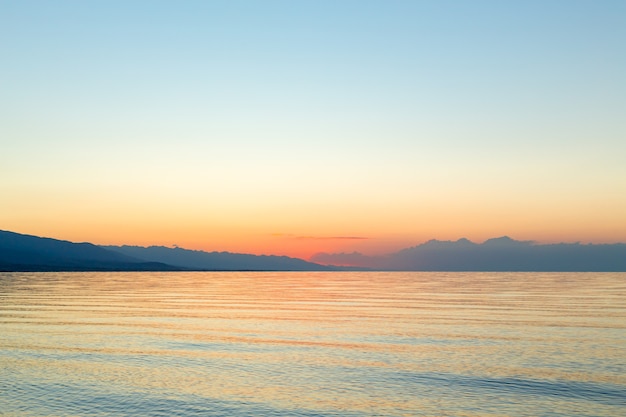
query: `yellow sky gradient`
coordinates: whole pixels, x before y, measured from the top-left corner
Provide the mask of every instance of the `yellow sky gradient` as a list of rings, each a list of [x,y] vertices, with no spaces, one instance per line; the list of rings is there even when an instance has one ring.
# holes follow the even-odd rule
[[[0,34],[4,65],[0,66],[0,229],[95,244],[172,245],[195,249],[309,257],[318,252],[388,253],[432,239],[455,240],[464,237],[477,242],[502,235],[541,242],[626,242],[626,58],[626,9],[622,2],[561,2],[515,4],[414,2],[320,2],[289,4],[270,2],[254,8],[236,7],[227,2],[101,4],[81,8],[61,1],[54,7],[31,8],[20,3],[0,5]]]
[[[346,252],[359,251],[370,254],[386,253],[432,239],[453,240],[463,237],[479,242],[492,237],[509,235],[517,239],[547,242],[575,241],[607,243],[624,241],[626,230],[623,218],[626,207],[623,195],[615,194],[611,200],[604,196],[605,190],[598,190],[596,196],[588,193],[584,199],[571,195],[545,194],[529,199],[503,191],[499,198],[484,200],[485,196],[451,192],[436,199],[431,194],[406,196],[328,196],[328,200],[298,200],[294,198],[259,200],[257,196],[215,200],[209,196],[178,196],[173,188],[157,193],[129,190],[104,193],[102,188],[75,190],[43,189],[27,191],[23,188],[10,192],[15,198],[3,204],[4,229],[76,241],[88,241],[101,244],[161,245],[170,246],[175,244],[185,248],[263,254],[281,254],[306,258],[318,252]]]

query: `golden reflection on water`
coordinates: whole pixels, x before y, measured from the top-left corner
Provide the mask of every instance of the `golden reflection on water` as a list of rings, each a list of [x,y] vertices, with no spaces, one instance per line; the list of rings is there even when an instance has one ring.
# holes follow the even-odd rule
[[[181,415],[215,415],[272,413],[276,415],[513,415],[518,416],[539,414],[616,416],[626,414],[626,402],[619,400],[626,391],[626,274],[567,273],[226,273],[0,273],[0,379],[12,382],[0,398],[0,409],[11,415],[99,415],[156,415],[156,409],[142,408],[148,393],[165,415],[175,413],[163,403],[189,406]],[[76,404],[75,392],[82,392],[94,404]],[[114,402],[127,401],[126,413],[115,413]]]

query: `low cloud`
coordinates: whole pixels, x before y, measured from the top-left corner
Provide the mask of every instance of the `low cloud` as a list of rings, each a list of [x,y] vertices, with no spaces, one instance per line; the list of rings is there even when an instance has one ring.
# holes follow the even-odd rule
[[[303,240],[365,240],[369,239],[368,237],[354,236],[295,236],[294,239]]]
[[[279,233],[274,233],[270,236],[277,237],[286,238],[298,240],[365,240],[370,239],[369,237],[359,236],[323,236],[299,235]]]

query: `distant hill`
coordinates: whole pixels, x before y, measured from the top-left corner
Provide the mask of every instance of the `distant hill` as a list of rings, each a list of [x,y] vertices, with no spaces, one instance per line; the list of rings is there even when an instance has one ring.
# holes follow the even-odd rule
[[[128,256],[148,261],[158,261],[170,264],[182,266],[188,269],[199,270],[218,270],[223,271],[234,270],[291,271],[322,271],[337,270],[337,268],[322,265],[305,261],[301,259],[283,256],[242,254],[225,252],[209,252],[159,246],[144,247],[136,246],[103,246],[104,249]]]
[[[359,253],[339,253],[333,254],[321,253],[314,256],[312,260],[323,264],[350,265],[366,267],[382,270],[433,271],[584,271],[598,272],[626,271],[626,244],[591,244],[565,243],[541,245],[526,241],[518,241],[505,236],[498,238],[490,239],[481,244],[474,243],[466,239],[455,241],[442,241],[434,240],[384,256],[366,256]]]
[[[16,233],[7,231],[0,231],[0,271],[163,271],[181,269],[180,267],[176,267],[159,262],[148,262],[115,252],[106,250],[90,243],[77,243]]]
[[[284,256],[262,256],[222,252],[207,252],[165,247],[111,246],[102,247],[89,243],[75,243],[67,241],[21,234],[7,231],[0,231],[0,271],[172,271],[177,270],[262,271],[327,271],[347,268],[335,268]]]
[[[159,246],[144,247],[134,246],[99,246],[89,243],[77,243],[4,231],[0,231],[0,271],[163,271],[186,270],[241,271],[328,271],[370,269],[375,270],[426,271],[626,271],[626,244],[590,244],[568,243],[541,245],[526,241],[518,241],[505,236],[488,240],[480,244],[464,239],[456,241],[442,241],[434,240],[384,256],[368,256],[358,253],[316,254],[310,263],[301,259],[282,256],[241,254],[225,252],[208,252]]]

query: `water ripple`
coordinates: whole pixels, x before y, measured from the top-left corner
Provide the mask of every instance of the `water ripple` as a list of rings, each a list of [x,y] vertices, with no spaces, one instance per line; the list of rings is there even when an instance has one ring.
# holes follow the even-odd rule
[[[626,274],[443,273],[232,273],[0,273],[0,415],[11,417],[46,416],[440,416],[487,417],[575,416],[614,417],[626,415]]]

